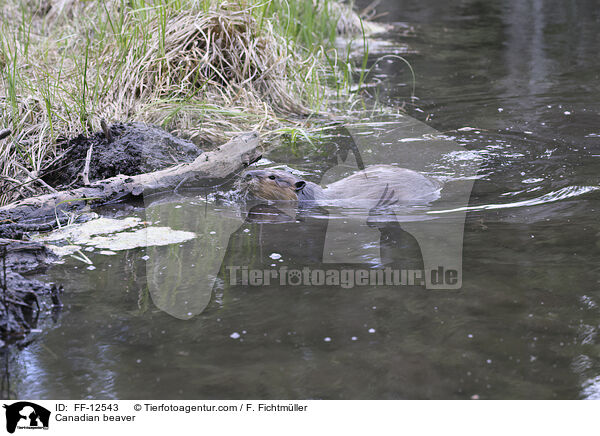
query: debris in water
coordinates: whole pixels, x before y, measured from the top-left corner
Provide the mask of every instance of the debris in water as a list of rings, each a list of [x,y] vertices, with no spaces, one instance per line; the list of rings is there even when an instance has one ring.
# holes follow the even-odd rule
[[[45,242],[51,242],[64,240],[68,240],[73,244],[86,244],[89,239],[95,235],[110,234],[126,230],[138,226],[142,223],[142,219],[135,217],[129,217],[122,219],[113,219],[101,217],[84,223],[79,224],[69,225],[48,233],[33,236],[32,239]]]
[[[127,250],[140,247],[151,246],[161,246],[184,242],[196,238],[195,233],[185,231],[175,230],[168,227],[148,227],[129,232],[118,233],[110,236],[103,236],[95,237],[89,240],[88,244],[101,248],[110,249],[114,251]]]
[[[194,233],[185,231],[175,230],[168,227],[146,227],[127,232],[123,231],[145,224],[139,217],[129,217],[124,219],[99,218],[85,223],[67,226],[49,233],[36,236],[36,240],[44,242],[55,242],[66,240],[71,244],[62,246],[50,246],[51,250],[59,256],[72,254],[81,249],[81,245],[87,245],[86,251],[91,251],[95,248],[107,249],[103,254],[113,254],[117,251],[149,246],[159,246],[186,242],[196,237]],[[148,260],[147,255],[142,258]]]

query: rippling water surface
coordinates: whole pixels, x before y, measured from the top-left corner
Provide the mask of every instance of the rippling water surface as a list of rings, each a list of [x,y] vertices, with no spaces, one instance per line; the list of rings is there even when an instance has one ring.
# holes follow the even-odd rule
[[[472,398],[600,398],[600,274],[600,225],[598,221],[600,179],[600,12],[595,1],[408,1],[384,0],[377,10],[386,13],[380,20],[396,24],[385,40],[370,57],[374,77],[382,81],[378,98],[389,107],[405,106],[409,116],[428,125],[441,142],[456,144],[434,156],[418,144],[423,132],[389,140],[389,125],[372,121],[359,129],[374,145],[407,152],[416,169],[445,178],[448,193],[474,182],[468,203],[437,203],[424,210],[406,212],[406,221],[427,219],[452,226],[466,212],[462,259],[463,281],[461,290],[425,290],[421,287],[342,289],[338,287],[228,287],[222,269],[207,301],[198,284],[215,260],[206,256],[210,240],[198,239],[175,246],[133,249],[112,256],[88,253],[96,268],[91,271],[74,258],[50,270],[47,277],[66,286],[64,313],[32,345],[11,355],[9,366],[12,393],[25,398]],[[320,233],[333,215],[312,215],[300,222],[264,222],[264,217],[242,223],[239,207],[227,200],[205,202],[203,192],[164,202],[147,200],[148,207],[123,207],[118,213],[168,225],[175,229],[233,231],[223,265],[298,266],[318,262]],[[304,144],[297,156],[285,148],[273,151],[267,159],[303,171],[309,179],[319,181],[327,171],[328,154]],[[404,63],[383,56],[407,44],[414,53],[406,55],[416,73],[416,100],[410,101],[412,78]],[[365,246],[364,264],[373,267],[381,262]],[[189,307],[190,315],[170,316],[164,308]],[[166,289],[172,285],[172,293],[153,294],[151,289]],[[461,165],[471,170],[455,178]]]

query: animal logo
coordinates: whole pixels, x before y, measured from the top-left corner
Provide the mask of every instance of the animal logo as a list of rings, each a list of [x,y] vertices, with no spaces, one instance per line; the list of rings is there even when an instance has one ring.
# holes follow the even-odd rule
[[[8,405],[4,404],[6,419],[6,428],[9,433],[14,433],[17,428],[22,429],[48,429],[51,412],[45,408],[32,402],[21,401]]]

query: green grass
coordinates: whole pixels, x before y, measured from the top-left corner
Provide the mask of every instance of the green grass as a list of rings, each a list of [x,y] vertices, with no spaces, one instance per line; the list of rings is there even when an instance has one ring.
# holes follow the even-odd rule
[[[356,101],[356,69],[349,60],[349,52],[340,53],[333,44],[339,34],[363,36],[362,22],[350,7],[332,0],[240,0],[230,3],[219,0],[128,0],[85,2],[66,2],[63,10],[35,10],[29,0],[0,0],[0,120],[13,131],[10,137],[0,141],[0,205],[47,190],[36,178],[60,151],[61,140],[100,130],[100,122],[141,121],[160,125],[179,134],[200,140],[223,141],[236,132],[253,129],[263,132],[300,132],[309,138],[304,122],[327,111],[332,96],[345,101]],[[367,49],[358,82],[362,86],[367,55]]]

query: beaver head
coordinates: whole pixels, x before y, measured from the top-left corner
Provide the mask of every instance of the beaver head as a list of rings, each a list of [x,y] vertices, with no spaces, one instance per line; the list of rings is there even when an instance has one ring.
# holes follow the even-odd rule
[[[266,170],[251,170],[242,175],[239,185],[240,189],[244,195],[250,195],[262,200],[275,201],[298,201],[298,194],[302,191],[306,184],[306,182],[288,172],[280,170],[264,169]]]

